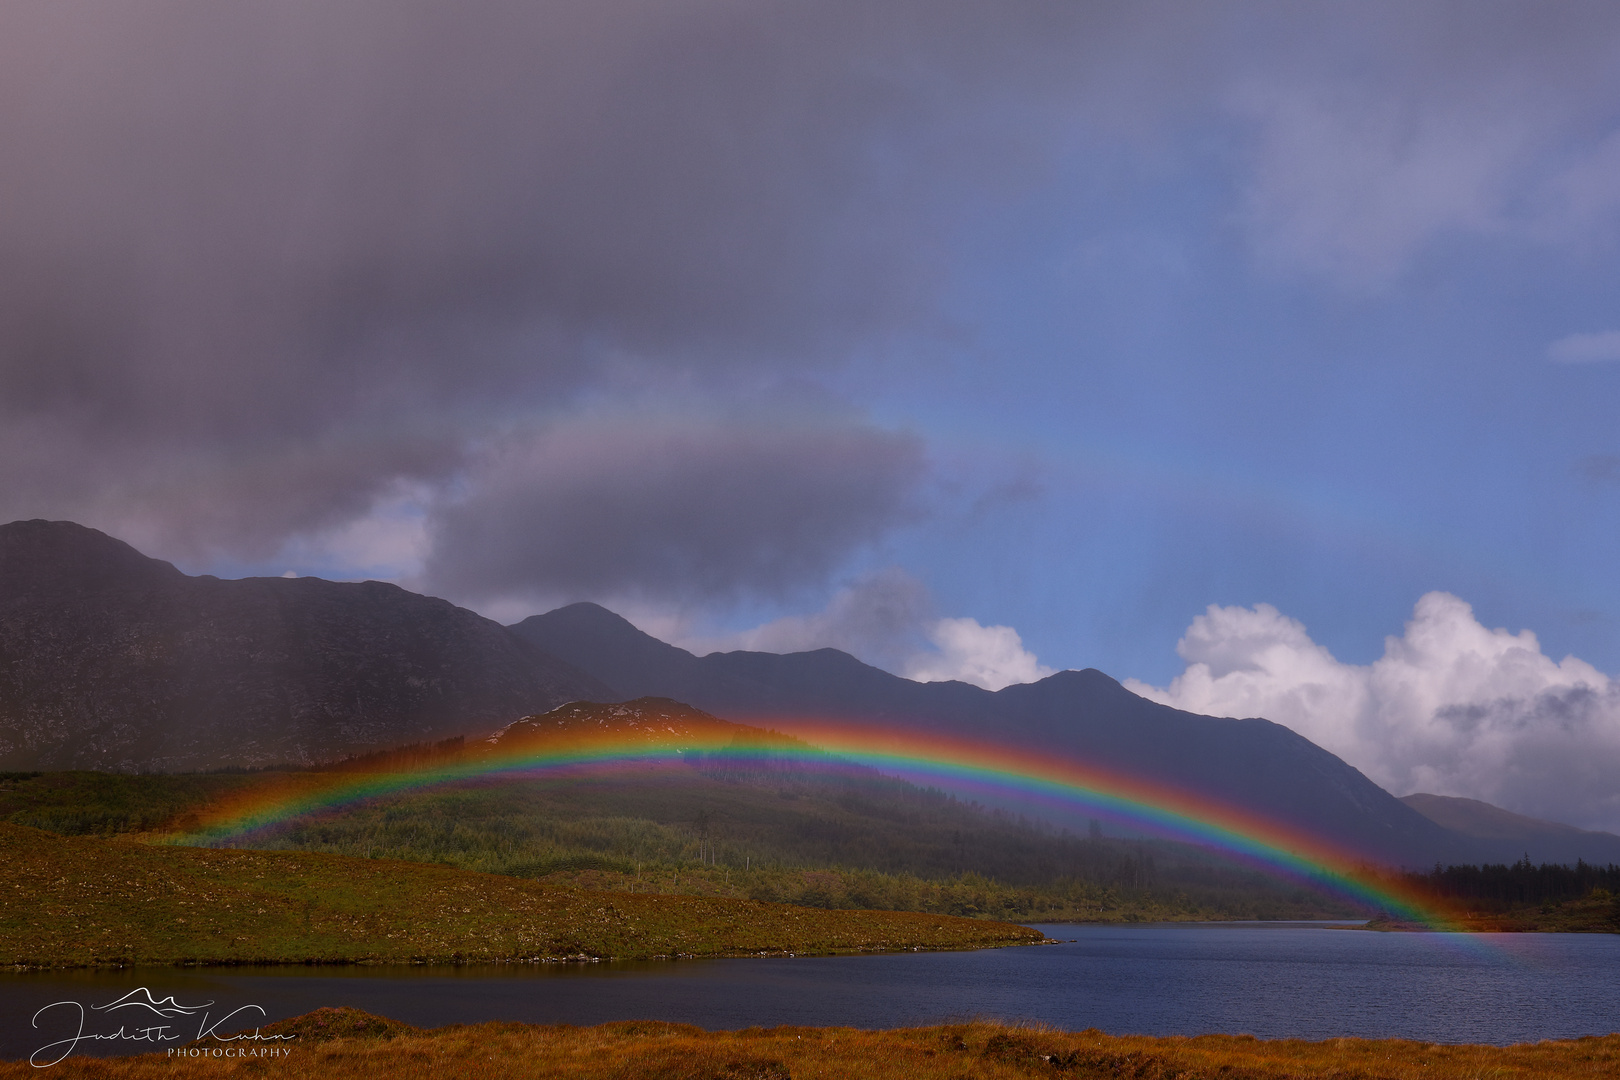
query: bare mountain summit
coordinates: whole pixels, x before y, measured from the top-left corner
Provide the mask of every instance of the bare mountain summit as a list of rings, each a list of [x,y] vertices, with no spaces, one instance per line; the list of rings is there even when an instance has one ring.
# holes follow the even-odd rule
[[[616,691],[473,612],[381,582],[340,583],[317,579],[192,577],[98,531],[68,522],[33,520],[0,525],[0,768],[193,769],[324,759],[374,747],[490,731],[515,719],[578,698],[616,699]]]

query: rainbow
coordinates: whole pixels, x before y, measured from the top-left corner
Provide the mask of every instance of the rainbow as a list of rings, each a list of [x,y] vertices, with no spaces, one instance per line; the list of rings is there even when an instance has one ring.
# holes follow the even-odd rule
[[[787,735],[724,724],[651,738],[644,732],[572,732],[531,745],[507,748],[498,743],[482,754],[410,768],[293,774],[213,807],[189,833],[172,838],[176,843],[213,846],[230,844],[296,818],[394,794],[500,776],[573,776],[672,766],[696,761],[741,768],[792,763],[822,768],[856,766],[948,789],[972,790],[1135,823],[1157,833],[1216,848],[1256,868],[1327,889],[1400,918],[1442,930],[1455,929],[1455,921],[1430,899],[1373,873],[1373,859],[1248,810],[1156,782],[1066,758],[959,737],[807,721],[787,726]]]

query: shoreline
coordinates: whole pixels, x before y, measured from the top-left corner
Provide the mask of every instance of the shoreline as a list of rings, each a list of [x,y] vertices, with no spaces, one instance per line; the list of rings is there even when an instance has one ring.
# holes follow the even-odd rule
[[[446,959],[336,958],[280,959],[192,959],[125,962],[106,961],[82,963],[0,964],[0,974],[24,974],[34,972],[98,972],[148,970],[186,970],[328,968],[378,968],[401,967],[432,969],[504,968],[517,967],[671,963],[728,959],[785,959],[966,951],[1056,945],[1064,942],[1044,936],[1036,939],[1022,939],[973,944],[928,946],[882,946],[795,950],[767,949],[752,951],[664,954],[637,956],[582,955],[509,958]]]

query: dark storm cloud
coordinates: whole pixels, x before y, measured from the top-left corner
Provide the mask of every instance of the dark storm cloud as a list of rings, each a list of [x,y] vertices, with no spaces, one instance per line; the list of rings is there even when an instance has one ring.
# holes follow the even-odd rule
[[[677,601],[728,599],[743,593],[776,595],[828,573],[850,549],[875,540],[906,517],[907,496],[924,469],[919,441],[852,422],[803,422],[783,415],[723,423],[641,416],[576,421],[496,447],[474,468],[469,496],[442,512],[427,578],[434,589],[456,596],[486,598],[521,595],[540,583],[550,596],[566,599],[616,594]]]
[[[342,525],[403,484],[466,494],[438,529],[435,576],[489,585],[525,566],[571,587],[611,576],[578,553],[520,559],[477,530],[516,521],[473,484],[557,494],[567,468],[530,462],[531,490],[480,456],[494,432],[565,424],[580,404],[659,380],[754,391],[838,365],[886,340],[945,332],[938,287],[955,273],[954,233],[1052,176],[1077,127],[1140,138],[1167,109],[1226,107],[1234,79],[1249,88],[1237,113],[1281,134],[1260,142],[1261,225],[1280,252],[1320,238],[1319,217],[1377,241],[1323,240],[1382,267],[1434,209],[1372,199],[1360,217],[1319,205],[1317,176],[1343,173],[1332,161],[1301,168],[1296,138],[1316,117],[1273,109],[1297,97],[1252,84],[1274,55],[1282,66],[1357,73],[1376,54],[1380,84],[1427,102],[1436,86],[1481,84],[1507,70],[1545,96],[1580,81],[1569,43],[1595,54],[1606,37],[1576,4],[1527,21],[1511,6],[1348,5],[1303,18],[1292,5],[807,0],[769,6],[730,0],[553,0],[547,3],[13,1],[0,17],[0,516],[72,516],[155,545],[159,554],[258,558],[290,537]],[[827,520],[809,524],[783,504],[747,525],[748,553],[716,529],[710,557],[693,530],[670,557],[716,588],[727,564],[758,588],[819,571],[905,513],[912,440],[844,422],[805,420],[760,452]],[[725,418],[710,442],[673,440],[662,449],[670,475],[703,490],[711,514],[747,517],[763,477],[713,447],[744,451],[761,433]],[[587,537],[609,534],[619,501],[575,497],[570,514]],[[871,483],[835,478],[821,447],[852,469],[870,459]],[[654,556],[627,550],[632,582],[647,582]],[[456,567],[484,548],[504,571]],[[601,472],[604,491],[636,490]]]
[[[508,394],[514,382],[549,391],[574,383],[602,344],[691,365],[818,356],[829,345],[915,316],[933,221],[906,212],[934,198],[929,125],[943,103],[903,65],[908,33],[865,39],[873,19],[826,4],[769,20],[724,3],[607,2],[539,5],[170,5],[8,8],[6,126],[8,330],[18,343],[6,368],[8,398],[20,409],[83,408],[99,425],[140,428],[157,418],[203,440],[250,427],[312,429],[349,415]]]
[[[540,4],[22,4],[0,12],[0,445],[11,466],[0,512],[76,516],[152,538],[169,550],[257,555],[288,535],[344,521],[399,481],[439,482],[462,466],[469,441],[537,410],[554,416],[578,393],[635,366],[735,381],[841,361],[849,345],[925,320],[938,204],[951,184],[925,184],[938,162],[961,157],[942,126],[937,43],[921,40],[904,11],[821,3],[764,14],[745,4],[592,2]],[[858,498],[853,519],[869,523],[873,509]]]

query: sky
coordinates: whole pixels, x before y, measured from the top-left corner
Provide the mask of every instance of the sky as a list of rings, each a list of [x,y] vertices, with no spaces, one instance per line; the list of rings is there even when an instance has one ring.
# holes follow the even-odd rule
[[[1319,3],[886,0],[245,3],[13,0],[0,9],[0,516],[76,519],[194,572],[391,579],[510,622],[576,599],[600,602],[692,649],[839,647],[902,675],[1000,685],[1093,666],[1173,705],[1285,721],[1391,788],[1467,796],[1589,827],[1620,828],[1620,424],[1620,10],[1608,3]]]

